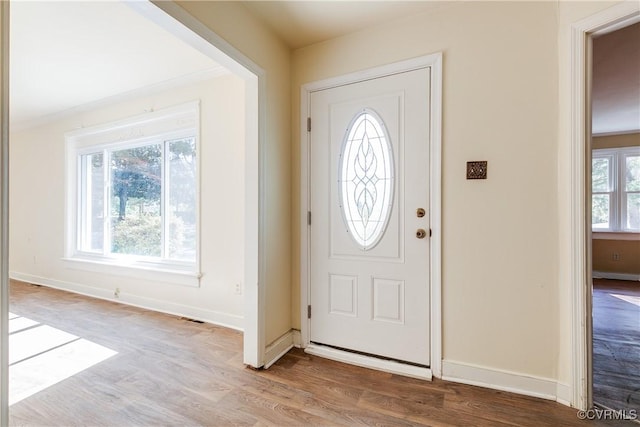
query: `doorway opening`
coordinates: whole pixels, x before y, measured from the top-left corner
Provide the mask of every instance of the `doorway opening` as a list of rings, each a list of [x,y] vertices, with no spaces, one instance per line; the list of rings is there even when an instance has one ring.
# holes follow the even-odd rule
[[[243,165],[239,185],[239,195],[244,212],[252,212],[252,216],[242,214],[239,221],[243,236],[236,239],[241,241],[240,266],[237,283],[230,284],[235,292],[240,314],[230,317],[235,323],[231,325],[244,331],[244,345],[243,360],[245,364],[259,368],[263,363],[264,353],[262,297],[257,284],[263,276],[260,260],[262,256],[262,197],[260,187],[263,171],[260,147],[264,133],[263,105],[266,99],[258,93],[264,93],[264,71],[259,67],[175,4],[165,4],[157,5],[150,2],[137,2],[127,4],[150,22],[169,32],[178,40],[191,46],[195,51],[214,60],[237,79],[242,87],[239,103],[242,107],[240,121],[244,124],[237,138],[244,143],[236,156]],[[9,259],[7,230],[3,230],[2,272],[2,322],[2,353],[1,364],[2,400],[0,424],[5,425],[8,415],[8,354],[7,350],[9,309],[8,304],[8,291]],[[9,8],[3,4],[3,94],[3,173],[6,173],[7,149],[9,144],[8,123],[8,84],[8,49],[9,19]],[[99,291],[94,296],[107,299],[121,297],[120,288],[112,292]],[[3,217],[8,211],[8,187],[3,175]],[[177,312],[166,305],[152,308],[162,311]],[[140,305],[144,304],[132,297],[127,303]],[[33,261],[37,262],[38,258],[34,256]],[[198,209],[203,210],[201,203]]]
[[[593,401],[595,405],[608,409],[640,412],[640,377],[636,369],[640,364],[640,103],[640,85],[638,79],[640,72],[640,22],[613,31],[592,35],[591,73],[592,77],[591,200],[592,235],[591,246],[592,283],[593,361]]]
[[[592,44],[595,37],[632,25],[640,21],[640,9],[636,3],[621,3],[576,23],[571,26],[571,191],[571,262],[572,328],[572,405],[579,409],[586,410],[593,407],[593,315],[592,250],[592,191],[590,183],[592,179],[592,111],[591,104],[592,90],[591,86],[592,72]]]

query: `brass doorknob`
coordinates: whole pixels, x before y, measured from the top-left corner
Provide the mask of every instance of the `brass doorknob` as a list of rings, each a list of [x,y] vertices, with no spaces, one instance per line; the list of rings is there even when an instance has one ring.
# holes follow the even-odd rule
[[[416,236],[418,239],[422,239],[426,237],[427,234],[425,230],[423,229],[418,229],[416,232]]]
[[[421,218],[425,216],[426,212],[424,208],[418,208],[416,212],[416,216],[419,218]]]

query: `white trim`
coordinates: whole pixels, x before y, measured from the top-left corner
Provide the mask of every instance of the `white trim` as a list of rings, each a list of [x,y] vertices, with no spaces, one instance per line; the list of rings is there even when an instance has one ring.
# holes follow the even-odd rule
[[[315,344],[308,344],[304,351],[309,354],[363,367],[382,371],[404,376],[430,381],[432,378],[432,372],[430,368],[422,367],[363,355],[340,350],[333,348]]]
[[[566,406],[571,406],[572,392],[571,386],[567,384],[558,382],[556,385],[556,400],[557,402]]]
[[[90,286],[83,284],[58,280],[20,272],[11,271],[9,275],[12,279],[28,283],[36,284],[82,295],[164,313],[198,320],[224,327],[242,331],[244,321],[243,317],[186,305],[120,292],[116,293],[112,290]]]
[[[267,346],[265,350],[265,361],[264,368],[267,369],[275,363],[290,350],[294,347],[294,335],[292,329],[277,339],[272,343]]]
[[[293,343],[294,347],[299,348],[303,347],[302,346],[302,340],[301,331],[299,330],[294,330],[296,329],[292,330],[293,338]]]
[[[299,213],[300,235],[300,305],[301,347],[304,348],[310,343],[310,319],[308,319],[307,310],[310,298],[310,252],[309,248],[310,236],[310,230],[308,226],[308,213],[310,209],[310,144],[309,142],[310,136],[307,130],[307,121],[309,116],[310,106],[310,94],[311,90],[306,86],[302,86],[300,107],[301,111],[300,118],[300,130],[301,134],[300,141],[300,208]]]
[[[156,110],[152,110],[132,116],[95,125],[79,128],[65,133],[65,138],[74,148],[81,149],[87,146],[109,147],[120,144],[127,145],[129,141],[143,140],[147,137],[165,133],[178,132],[184,129],[195,129],[199,134],[200,110],[201,100],[189,101]],[[132,126],[139,132],[130,132]],[[163,122],[170,122],[166,126]]]
[[[8,264],[9,254],[9,144],[9,93],[10,27],[10,2],[3,1],[0,5],[1,44],[0,55],[0,178],[0,426],[9,426],[8,380],[9,382],[8,343],[9,282],[8,278],[9,270]]]
[[[558,400],[557,396],[558,384],[554,380],[535,376],[525,375],[519,373],[495,369],[465,363],[443,360],[443,371],[442,379],[450,381],[493,389],[551,400]],[[567,391],[563,389],[563,398],[567,396]]]
[[[634,24],[640,22],[640,15],[637,14],[638,5],[637,1],[631,0],[623,0],[617,5],[607,9],[583,20],[579,23],[586,23],[593,26],[593,30],[588,31],[594,36],[597,37],[616,31]]]
[[[120,263],[112,263],[107,261],[89,260],[81,258],[61,258],[67,268],[72,269],[119,277],[125,277],[136,280],[146,280],[163,283],[193,287],[199,287],[202,274],[187,270],[172,270],[160,265],[152,264],[149,268],[139,264],[127,265]]]
[[[266,298],[266,202],[265,198],[266,130],[266,74],[261,74],[255,79],[247,82],[246,90],[247,94],[246,100],[247,112],[246,123],[255,123],[254,127],[247,124],[246,141],[258,141],[254,150],[247,149],[245,153],[245,212],[256,212],[258,215],[245,215],[245,305],[244,311],[245,319],[245,328],[243,345],[244,363],[255,368],[262,366],[265,358]],[[258,93],[257,97],[252,94]]]
[[[265,287],[266,279],[265,246],[265,189],[266,123],[267,106],[266,101],[266,72],[253,61],[174,2],[156,1],[155,3],[147,2],[128,2],[129,5],[176,36],[215,60],[221,65],[246,80],[246,113],[245,118],[246,128],[245,175],[245,212],[251,212],[251,215],[245,215],[245,234],[244,317],[243,359],[245,364],[257,368],[264,365],[265,345]]]
[[[441,193],[442,189],[441,164],[442,94],[442,52],[432,54],[324,80],[306,84],[301,87],[300,147],[301,155],[301,169],[300,173],[301,191],[299,216],[300,220],[300,267],[301,347],[307,348],[311,345],[309,331],[310,325],[306,308],[309,303],[310,290],[309,265],[309,228],[307,224],[307,213],[310,207],[309,174],[310,167],[309,148],[309,136],[307,130],[307,119],[310,108],[310,93],[357,82],[428,67],[431,67],[430,128],[430,225],[432,232],[430,254],[430,298],[431,302],[430,313],[430,373],[437,377],[441,375],[442,352],[441,267],[442,230],[441,225]]]
[[[592,276],[594,278],[608,279],[617,280],[636,281],[640,281],[640,274],[618,273],[613,272],[609,272],[593,271]]]
[[[358,71],[344,75],[330,78],[302,85],[302,90],[307,93],[329,89],[395,74],[407,72],[432,66],[442,59],[442,51],[437,53],[409,59],[368,69]],[[306,115],[304,118],[305,125],[303,131],[306,140]],[[308,110],[304,111],[305,115]]]
[[[588,77],[587,68],[589,52],[588,45],[590,35],[605,32],[614,26],[627,25],[640,20],[640,3],[633,1],[628,1],[615,5],[592,16],[571,25],[571,161],[571,293],[572,315],[571,346],[572,384],[572,406],[585,411],[591,404],[591,365],[590,344],[592,332],[590,322],[590,289],[588,268],[589,264],[587,243],[590,243],[591,231],[587,226],[590,212],[587,208],[586,197],[590,189],[586,187],[587,159],[586,150],[591,147],[587,143],[589,115],[588,100]]]
[[[442,110],[443,100],[442,96],[443,58],[441,53],[438,53],[431,65],[432,69],[431,76],[431,106],[430,162],[430,216],[431,224],[430,273],[431,295],[430,320],[431,328],[430,332],[431,368],[433,374],[437,379],[442,376],[442,250],[442,229],[441,225],[442,205]]]
[[[572,294],[571,302],[572,308],[573,326],[571,336],[572,348],[573,386],[572,405],[584,410],[588,408],[588,378],[587,323],[587,279],[586,275],[587,267],[586,236],[586,199],[585,194],[586,161],[585,154],[586,128],[585,105],[586,72],[585,68],[586,42],[584,33],[572,28],[572,124],[571,195],[572,199],[571,218],[571,253],[572,257],[571,272]]]

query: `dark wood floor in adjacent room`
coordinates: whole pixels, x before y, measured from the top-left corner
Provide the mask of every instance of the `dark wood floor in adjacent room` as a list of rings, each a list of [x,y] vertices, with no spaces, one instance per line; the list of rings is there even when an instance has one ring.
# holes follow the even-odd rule
[[[640,282],[594,279],[593,306],[593,340],[594,401],[612,409],[636,410],[640,415],[640,305]]]
[[[11,282],[11,311],[17,315],[56,328],[118,352],[111,357],[12,405],[10,409],[10,425],[15,426],[228,426],[374,425],[385,426],[429,425],[434,426],[550,426],[615,425],[621,423],[580,421],[575,410],[554,402],[476,387],[435,380],[431,383],[352,366],[308,355],[295,348],[268,370],[253,371],[242,364],[242,336],[239,332],[211,325],[194,323],[177,317],[18,282]]]

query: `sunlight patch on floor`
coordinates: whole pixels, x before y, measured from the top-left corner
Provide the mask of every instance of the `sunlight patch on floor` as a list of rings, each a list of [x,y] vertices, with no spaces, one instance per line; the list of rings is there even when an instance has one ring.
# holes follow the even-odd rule
[[[11,334],[38,324],[39,323],[30,319],[22,317],[17,317],[12,319],[9,323],[9,333]]]
[[[612,293],[608,295],[610,295],[613,297],[617,298],[626,302],[628,302],[637,306],[640,307],[640,296],[632,296],[628,295],[614,294]]]
[[[87,340],[46,325],[42,325],[30,319],[10,314],[9,327],[10,331],[9,340],[9,404],[11,405],[49,387],[115,355],[117,352]]]
[[[34,327],[20,331],[9,335],[9,364],[11,365],[32,357],[78,339],[78,337],[49,326],[36,323]],[[12,319],[11,323],[18,319]]]

